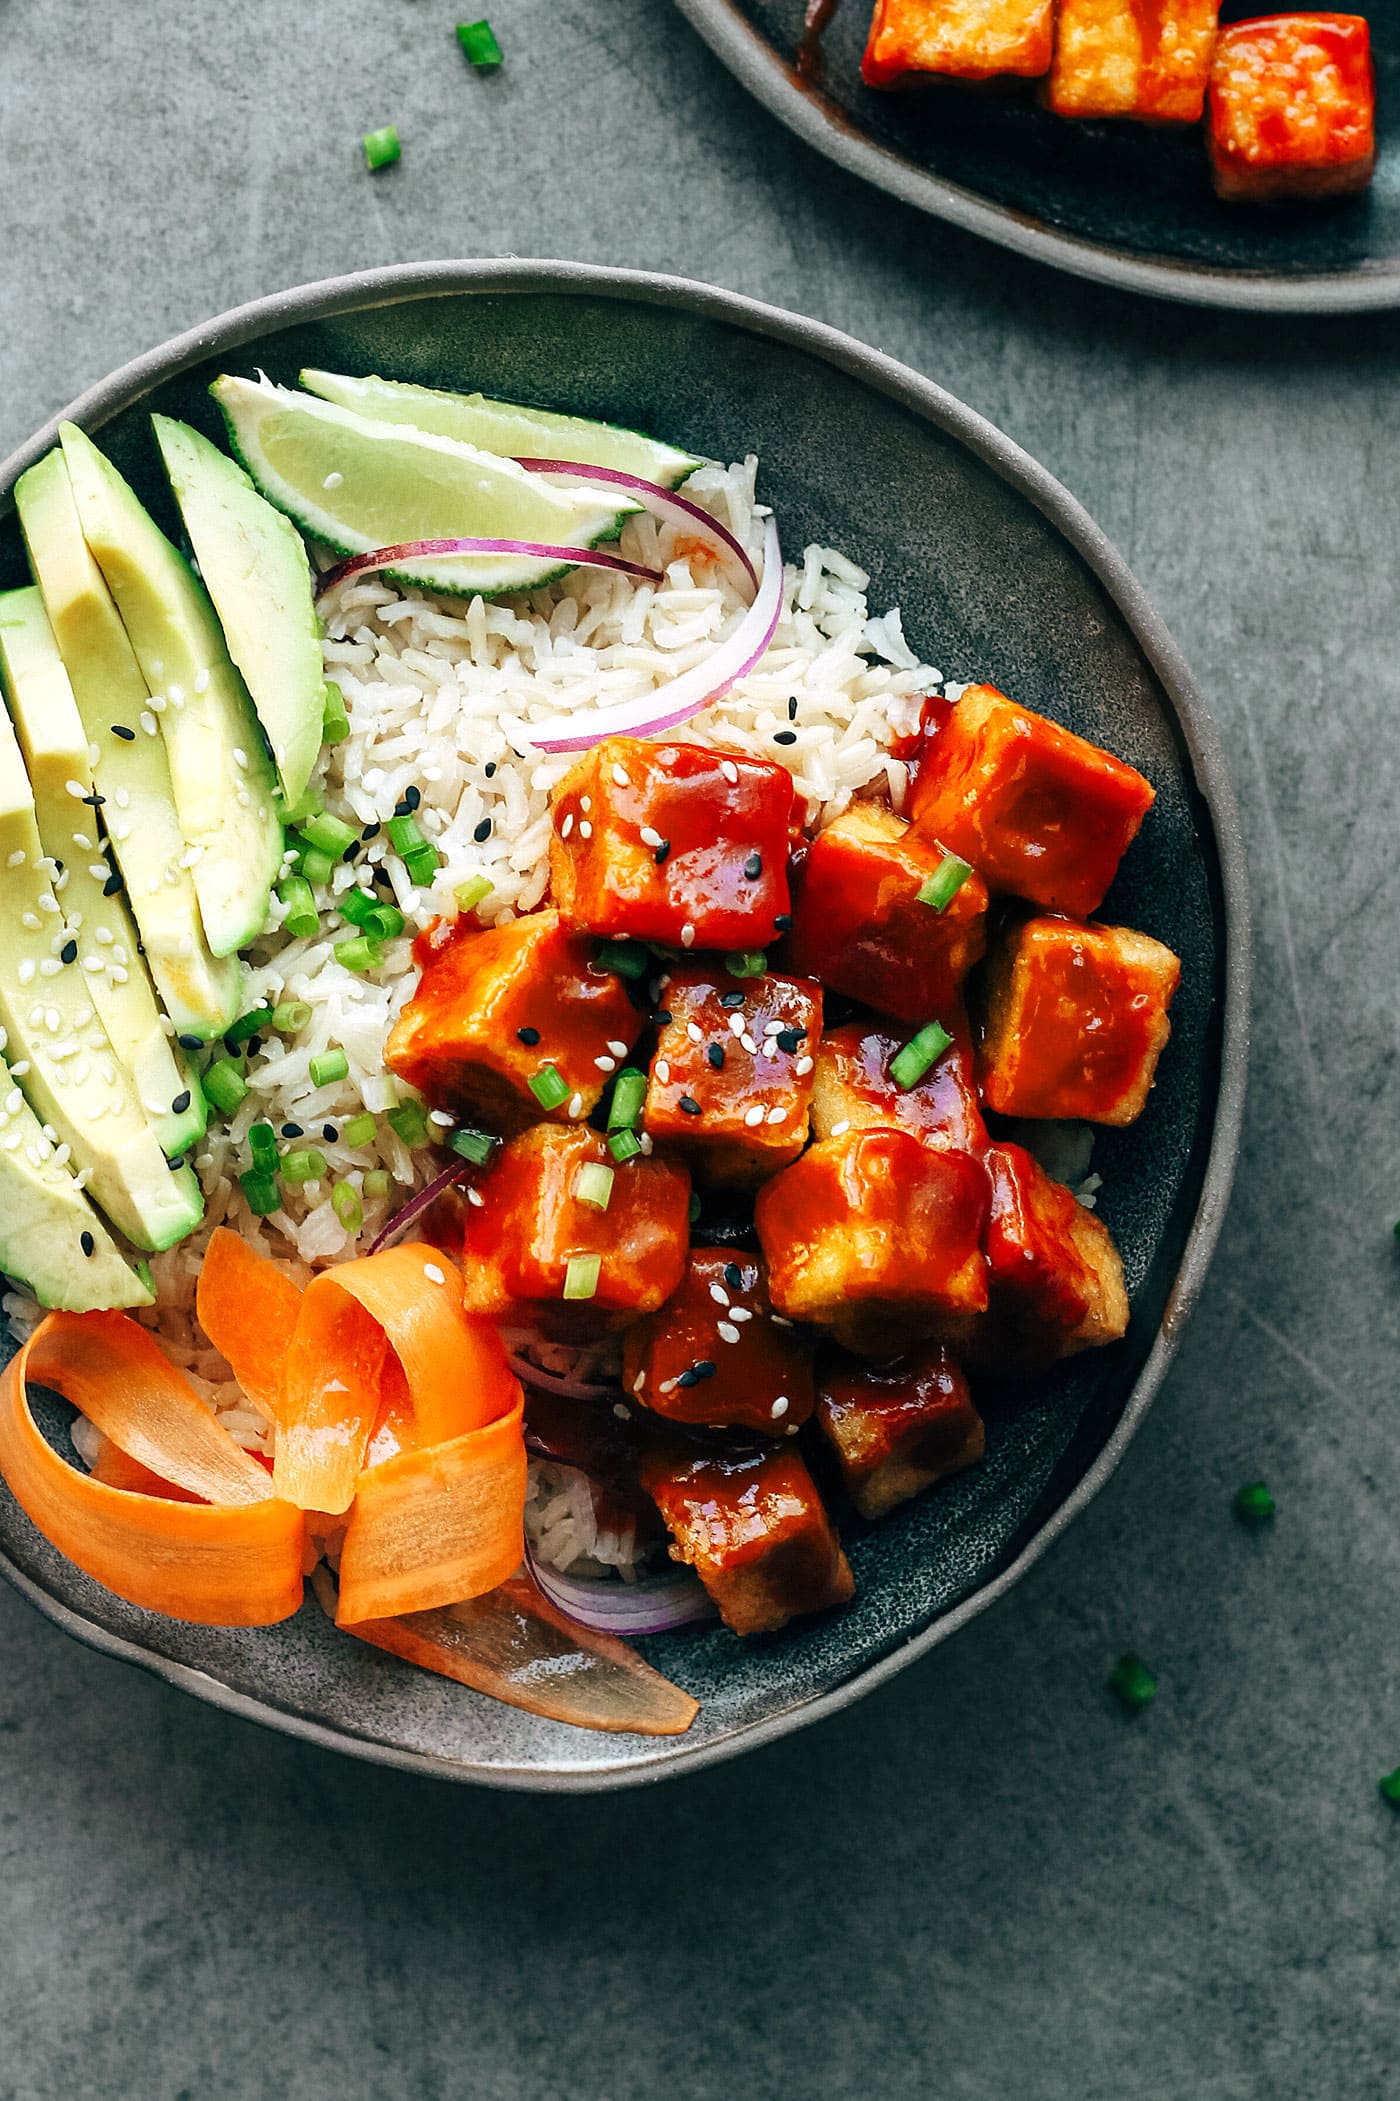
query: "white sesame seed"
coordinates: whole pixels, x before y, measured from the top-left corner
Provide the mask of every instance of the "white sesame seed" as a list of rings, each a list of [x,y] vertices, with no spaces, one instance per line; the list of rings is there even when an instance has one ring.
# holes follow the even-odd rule
[[[644,1156],[650,1157],[653,1152],[653,1140],[650,1133],[643,1131],[638,1138],[641,1151]]]
[[[141,727],[147,735],[154,737],[159,733],[155,715],[148,709],[141,711],[139,718]]]
[[[606,1074],[612,1074],[616,1069],[616,1060],[608,1055],[598,1055],[593,1062],[597,1069]]]
[[[130,801],[129,792],[125,787],[119,787],[116,791],[114,799],[118,808],[127,809]]]
[[[764,1111],[761,1105],[755,1105],[746,1112],[744,1121],[747,1126],[756,1127],[764,1122]]]
[[[779,1420],[788,1412],[789,1400],[783,1396],[779,1396],[774,1402],[770,1411],[773,1419]]]
[[[26,958],[20,961],[17,971],[18,980],[22,984],[31,983],[35,975],[35,965],[32,959]]]
[[[645,1370],[641,1370],[637,1375],[633,1382],[632,1391],[639,1395],[643,1390],[645,1385],[646,1375]]]
[[[662,1059],[657,1059],[653,1068],[655,1076],[660,1084],[665,1085],[669,1083],[670,1077],[670,1068],[669,1061]]]
[[[813,1070],[814,1062],[811,1056],[805,1054],[797,1060],[794,1070],[797,1077],[804,1077]]]
[[[763,1033],[766,1038],[773,1037],[782,1032],[787,1025],[781,1020],[771,1020],[764,1024]]]
[[[8,868],[16,868],[24,865],[26,858],[25,850],[17,849],[8,856],[7,864]]]
[[[484,1199],[479,1191],[473,1187],[468,1187],[466,1194],[468,1203],[475,1208],[484,1208]]]
[[[198,694],[202,694],[207,691],[210,683],[210,674],[208,668],[201,668],[195,675],[193,682],[194,691]]]
[[[740,1040],[742,1047],[752,1055],[757,1056],[758,1052],[758,1047],[752,1035],[746,1032],[741,1035]]]
[[[442,1128],[450,1128],[455,1120],[450,1113],[439,1110],[431,1110],[428,1115],[428,1122]]]
[[[699,1045],[703,1040],[703,1032],[695,1022],[691,1021],[686,1024],[686,1032],[691,1041]]]
[[[730,1303],[728,1295],[723,1286],[716,1282],[710,1284],[709,1291],[711,1298],[719,1305],[727,1309]]]
[[[80,781],[70,779],[65,782],[66,792],[76,800],[81,801],[85,800],[88,791]]]
[[[60,1012],[57,1008],[51,1007],[45,1010],[44,1025],[50,1035],[58,1035],[62,1027],[62,1017]]]
[[[789,1319],[776,1313],[771,1313],[770,1318],[773,1325],[784,1328],[792,1328],[793,1322]]]
[[[850,1119],[842,1119],[832,1125],[829,1136],[836,1137],[845,1134],[850,1128]]]
[[[341,486],[344,477],[339,471],[333,470],[324,477],[322,485],[324,490],[332,490]]]
[[[613,1056],[620,1059],[627,1055],[628,1047],[626,1043],[620,1040],[614,1039],[608,1042],[608,1050]]]
[[[49,893],[44,893],[39,897],[38,902],[40,910],[47,913],[57,915],[60,910],[56,897]]]
[[[641,842],[653,850],[662,844],[662,835],[649,825],[641,827],[639,835]]]
[[[440,1285],[446,1282],[445,1272],[435,1264],[427,1262],[424,1266],[424,1275],[429,1281]]]
[[[780,1104],[769,1110],[767,1120],[769,1125],[776,1126],[787,1121],[788,1111],[784,1105]]]
[[[731,760],[725,758],[721,763],[720,770],[726,780],[732,785],[738,785],[739,777],[737,768]]]
[[[587,840],[591,838],[592,834],[592,827],[590,821],[581,818],[578,828],[581,839]]]
[[[617,786],[625,788],[630,785],[629,777],[620,763],[614,763],[611,769],[611,776],[613,781]]]
[[[737,1344],[740,1340],[740,1330],[728,1321],[721,1321],[716,1324],[716,1331],[721,1339],[730,1344]]]
[[[94,742],[90,742],[88,748],[89,766],[95,768],[100,764],[101,756],[100,747]]]
[[[71,835],[73,844],[82,850],[90,852],[95,850],[93,840],[84,832],[75,832]]]
[[[246,770],[249,763],[247,753],[242,748],[234,747],[232,753],[236,765],[241,769]]]
[[[110,976],[113,982],[120,984],[126,984],[129,980],[129,971],[113,963],[110,969]]]
[[[688,949],[693,945],[696,938],[696,930],[693,923],[685,922],[681,930],[681,945]]]
[[[619,1402],[613,1404],[612,1412],[614,1416],[624,1421],[631,1421],[630,1412],[624,1404]]]
[[[58,975],[63,966],[58,959],[51,957],[41,960],[39,967],[41,975],[50,977]]]
[[[586,794],[580,797],[580,808],[584,815],[591,813],[592,805],[592,797]]]
[[[581,1093],[576,1093],[571,1097],[568,1107],[568,1114],[571,1119],[577,1119],[582,1116],[584,1107],[583,1099]]]
[[[740,1306],[731,1306],[730,1311],[730,1316],[733,1321],[744,1322],[753,1319],[752,1309]]]
[[[41,927],[41,922],[37,914],[27,911],[22,914],[21,923],[26,930],[33,931],[39,931]]]

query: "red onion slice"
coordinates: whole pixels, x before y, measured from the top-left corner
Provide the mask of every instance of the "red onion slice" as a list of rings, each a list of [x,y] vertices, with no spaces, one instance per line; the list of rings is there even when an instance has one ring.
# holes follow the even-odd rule
[[[554,561],[573,567],[592,567],[621,573],[640,581],[659,583],[664,580],[661,571],[600,550],[557,544],[496,539],[451,538],[401,543],[345,558],[326,571],[317,579],[316,594],[318,601],[353,576],[399,567],[405,562],[431,556],[465,555],[469,556],[514,555]],[[432,579],[421,579],[430,588]]]
[[[699,1581],[689,1571],[679,1569],[633,1583],[568,1576],[542,1562],[527,1544],[526,1559],[533,1578],[550,1602],[581,1624],[595,1631],[623,1636],[657,1634],[715,1619],[716,1609]]]
[[[770,647],[784,604],[784,571],[776,523],[771,516],[766,521],[764,567],[758,592],[740,624],[708,659],[654,691],[606,709],[581,710],[558,730],[530,734],[534,747],[549,754],[584,751],[611,735],[647,735],[669,729],[689,719],[753,669]]]
[[[567,1398],[586,1399],[621,1399],[621,1389],[615,1384],[592,1383],[549,1372],[517,1353],[508,1353],[509,1366],[523,1384]]]
[[[461,1161],[447,1168],[416,1194],[396,1213],[386,1223],[371,1245],[369,1253],[373,1255],[398,1238],[404,1230],[428,1209],[434,1200],[468,1171],[468,1163]]]
[[[648,511],[674,525],[685,523],[695,526],[704,536],[719,545],[742,570],[752,590],[757,590],[759,578],[751,557],[735,535],[700,505],[664,486],[620,470],[592,466],[585,462],[520,458],[514,462],[528,471],[618,487],[642,497]]]

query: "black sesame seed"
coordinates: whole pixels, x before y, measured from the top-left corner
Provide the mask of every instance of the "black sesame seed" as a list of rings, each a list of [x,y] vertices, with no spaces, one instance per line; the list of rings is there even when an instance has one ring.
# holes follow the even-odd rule
[[[707,1047],[707,1056],[709,1064],[716,1070],[723,1069],[725,1062],[725,1053],[722,1047],[716,1043]]]
[[[263,1042],[260,1036],[255,1035],[247,1040],[243,1047],[249,1058],[260,1054],[263,1049]],[[235,1052],[239,1046],[234,1045]]]
[[[381,887],[392,889],[392,878],[388,870],[381,866],[374,869],[371,880],[377,885]]]
[[[775,1039],[779,1048],[788,1053],[797,1052],[806,1030],[789,1028],[778,1032]]]
[[[95,792],[81,799],[83,803],[96,809],[103,807],[105,803],[105,797]]]
[[[679,1099],[679,1106],[682,1111],[690,1115],[698,1115],[702,1113],[700,1104],[688,1095],[682,1095]]]
[[[522,1044],[532,1047],[538,1044],[541,1039],[539,1030],[529,1026],[522,1026],[517,1031],[517,1038]]]
[[[657,866],[663,865],[671,853],[671,842],[663,839],[654,851],[654,861]]]
[[[796,732],[789,730],[783,730],[775,733],[774,740],[778,744],[786,746],[792,745],[797,741]]]
[[[120,874],[114,872],[106,881],[103,886],[103,897],[109,897],[119,894],[123,887],[123,880]]]
[[[167,1157],[167,1165],[172,1172],[180,1171],[184,1164],[184,1157],[181,1153],[176,1155]]]
[[[788,913],[780,913],[775,915],[774,920],[775,929],[780,932],[787,932],[792,926],[792,915]]]
[[[85,1229],[80,1236],[80,1245],[84,1256],[90,1258],[95,1254],[96,1244],[93,1234]]]
[[[192,1096],[190,1090],[186,1089],[181,1091],[174,1099],[171,1104],[172,1113],[179,1115],[188,1110],[191,1104]]]
[[[731,1262],[725,1265],[723,1273],[725,1281],[731,1290],[740,1290],[743,1286],[743,1273],[737,1264]]]
[[[395,806],[393,815],[397,818],[401,818],[410,814],[410,806],[406,799],[402,799]]]
[[[381,832],[381,824],[376,821],[364,826],[361,836],[362,843],[367,843],[374,839]]]
[[[194,1035],[182,1034],[177,1037],[178,1046],[188,1051],[199,1051],[204,1047],[202,1039]]]
[[[131,729],[123,725],[113,724],[112,729],[112,734],[125,741],[134,741],[136,733]]]
[[[61,961],[66,964],[71,964],[76,961],[78,952],[76,940],[69,940],[63,946],[60,952]]]
[[[717,1364],[712,1360],[699,1360],[690,1368],[696,1379],[707,1379],[715,1376],[717,1372]]]
[[[303,1127],[296,1123],[290,1122],[284,1124],[281,1128],[281,1134],[284,1138],[293,1139],[301,1137],[304,1133]]]
[[[720,1002],[721,1006],[728,1010],[735,1010],[744,1006],[745,996],[742,991],[732,990],[721,995]]]
[[[798,703],[796,697],[792,695],[788,701],[787,706],[788,717],[791,722],[796,719],[798,710]]]
[[[678,1376],[676,1382],[677,1386],[683,1388],[691,1388],[699,1383],[699,1377],[695,1369],[688,1369]]]
[[[743,872],[745,877],[750,880],[756,880],[761,876],[763,867],[761,853],[755,852],[748,857],[745,863]]]
[[[652,1020],[655,1026],[663,1028],[670,1025],[673,1018],[671,1010],[659,1007],[652,1016]]]
[[[476,825],[473,832],[473,838],[476,843],[483,843],[490,837],[493,827],[491,818],[485,818]]]
[[[335,1143],[339,1136],[338,1128],[333,1124],[325,1124],[322,1128],[321,1134],[326,1143]]]
[[[410,785],[405,791],[403,800],[409,813],[416,812],[421,803],[421,792],[416,785]]]
[[[484,769],[485,778],[490,779],[494,777],[497,771],[497,762],[487,762]]]

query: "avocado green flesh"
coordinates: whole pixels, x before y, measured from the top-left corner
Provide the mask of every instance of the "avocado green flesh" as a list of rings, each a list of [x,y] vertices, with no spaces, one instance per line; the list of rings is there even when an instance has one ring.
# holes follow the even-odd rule
[[[206,1118],[202,1092],[163,1027],[152,980],[139,951],[137,934],[120,896],[104,894],[108,877],[95,807],[74,797],[71,782],[86,796],[93,793],[88,747],[69,682],[36,586],[0,595],[0,685],[18,736],[30,783],[43,853],[63,865],[68,877],[62,900],[67,915],[80,920],[83,936],[102,950],[128,957],[123,980],[106,970],[90,976],[91,1001],[143,1103],[165,1103],[161,1114],[147,1113],[164,1152],[180,1155],[204,1133]]]
[[[143,508],[125,480],[76,426],[63,424],[59,431],[85,538],[108,584],[155,706],[169,761],[176,813],[187,848],[205,936],[215,956],[228,956],[251,944],[266,924],[269,895],[281,863],[283,836],[274,803],[274,782],[251,700],[229,656],[210,600],[188,565]]]
[[[21,1281],[45,1308],[77,1312],[150,1305],[153,1296],[122,1256],[103,1223],[84,1197],[67,1168],[55,1164],[53,1147],[4,1066],[0,1064],[0,1271]]]
[[[202,579],[217,612],[230,655],[245,680],[274,759],[286,806],[295,806],[306,789],[320,749],[324,708],[323,664],[311,572],[303,541],[289,521],[260,495],[241,468],[191,427],[158,415],[151,421]]]
[[[95,1007],[89,981],[100,970],[129,971],[134,958],[122,947],[107,955],[66,917],[66,893],[55,894],[54,865],[44,859],[29,782],[9,715],[0,712],[0,1010],[10,1060],[31,1108],[70,1150],[75,1170],[88,1170],[93,1197],[127,1239],[146,1249],[162,1249],[184,1237],[202,1217],[202,1195],[190,1169],[171,1171],[130,1077],[121,1066]],[[150,1114],[160,1114],[169,1104],[152,1100]]]
[[[217,1038],[240,1011],[241,977],[236,959],[215,959],[207,945],[175,808],[168,757],[150,709],[150,696],[115,605],[85,541],[62,452],[54,450],[21,477],[14,490],[21,529],[90,748],[98,754],[91,768],[97,792],[102,793],[111,846],[161,999],[178,1033]],[[115,726],[135,731],[131,740],[115,735]]]

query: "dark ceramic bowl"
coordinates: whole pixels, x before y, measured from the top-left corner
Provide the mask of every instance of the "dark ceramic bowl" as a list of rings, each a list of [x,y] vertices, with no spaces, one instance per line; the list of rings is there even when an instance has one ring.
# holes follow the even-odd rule
[[[1355,9],[1370,16],[1378,80],[1378,170],[1368,194],[1324,205],[1262,210],[1223,205],[1212,194],[1200,131],[1059,119],[1025,93],[978,93],[952,85],[901,93],[870,91],[859,74],[873,0],[841,0],[820,45],[803,47],[804,0],[676,0],[682,10],[739,80],[794,131],[835,162],[911,204],[1031,257],[1092,279],[1189,303],[1288,312],[1356,311],[1400,305],[1400,10],[1393,3]],[[1276,12],[1262,0],[1225,0],[1224,21]],[[816,66],[798,62],[815,49]]]
[[[1247,902],[1235,806],[1211,726],[1181,658],[1120,558],[1070,496],[993,427],[913,372],[820,325],[680,281],[571,265],[456,263],[375,272],[258,301],[134,362],[72,408],[170,523],[147,422],[154,408],[216,428],[205,387],[223,367],[292,380],[303,363],[499,393],[637,425],[726,460],[753,449],[790,550],[818,537],[869,564],[875,604],[899,603],[915,645],[950,677],[987,677],[1132,760],[1154,780],[1159,796],[1106,910],[1166,940],[1185,959],[1171,1042],[1149,1110],[1134,1128],[1101,1136],[1102,1212],[1124,1252],[1134,1314],[1124,1342],[1056,1373],[1019,1406],[991,1410],[986,1462],[874,1527],[844,1526],[859,1589],[852,1607],[780,1636],[742,1644],[720,1630],[652,1640],[646,1652],[704,1703],[690,1735],[666,1742],[579,1733],[480,1698],[336,1634],[312,1602],[288,1625],[254,1633],[185,1627],[122,1604],[57,1555],[0,1489],[0,1569],[69,1632],[244,1716],[383,1763],[529,1789],[591,1789],[654,1778],[769,1739],[846,1703],[925,1652],[1006,1589],[1106,1480],[1159,1386],[1216,1240],[1235,1158],[1245,1073],[1248,972]],[[53,441],[50,427],[0,470],[0,586],[22,581],[24,565],[9,492],[18,473]]]

